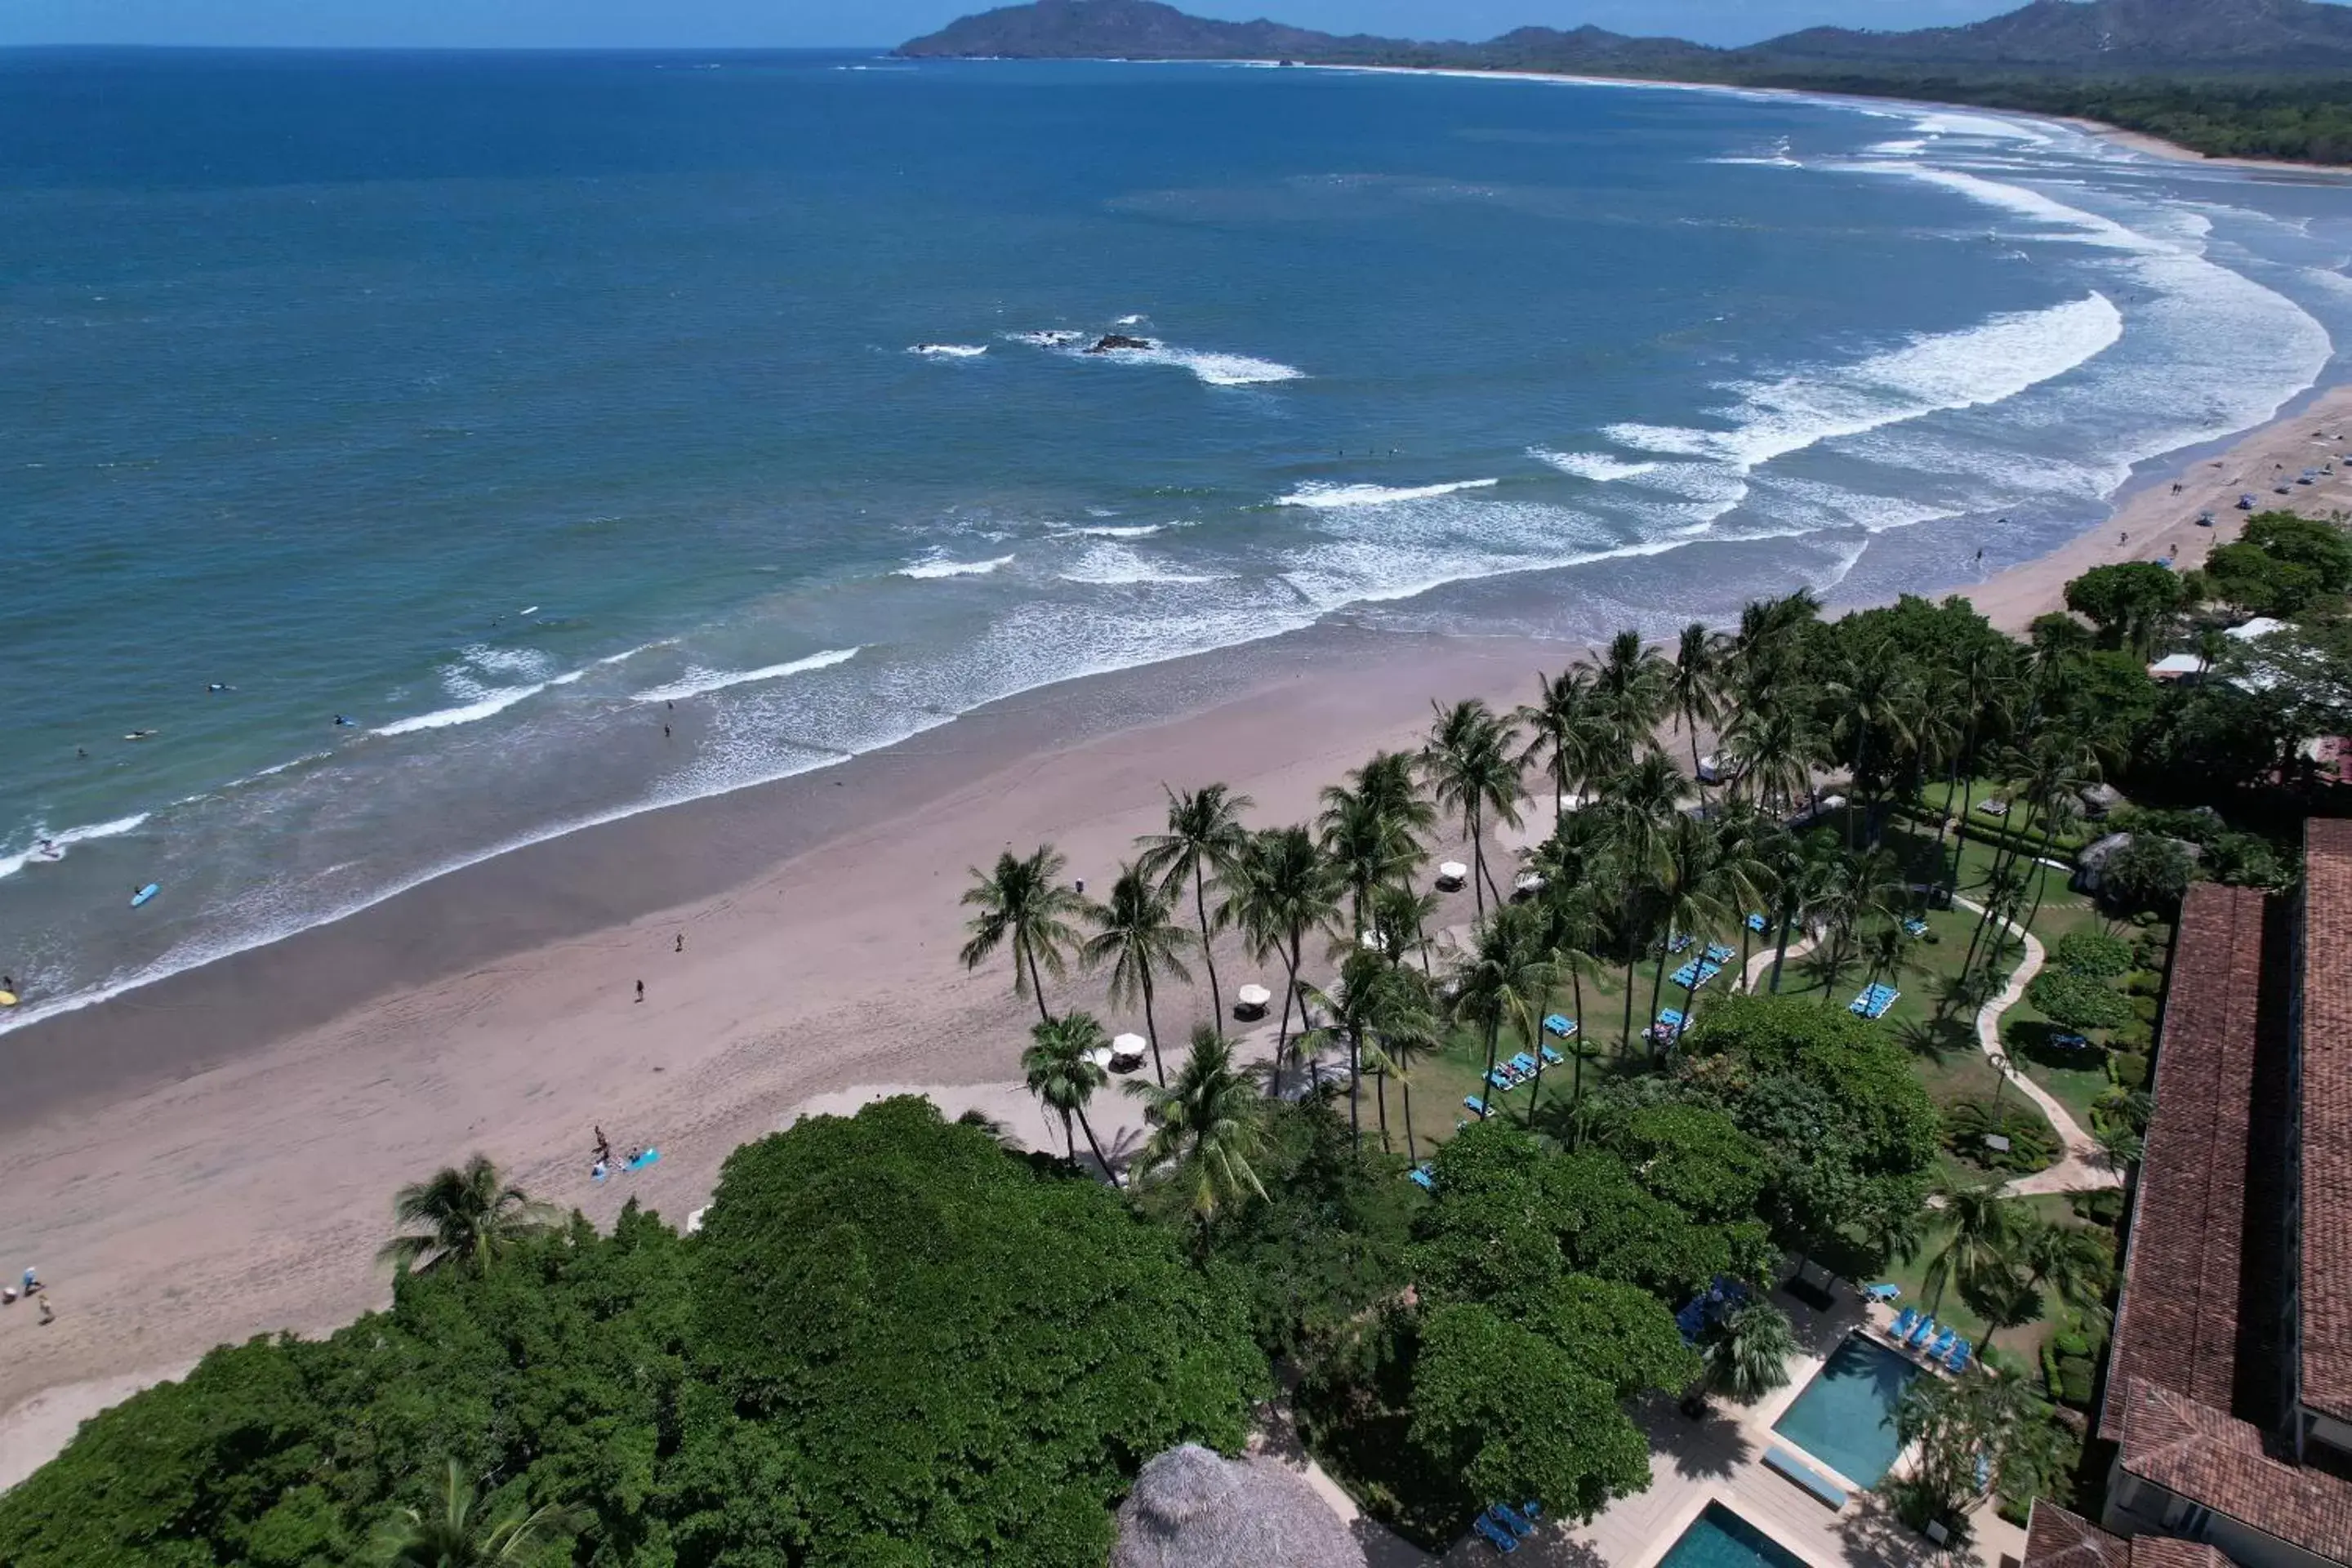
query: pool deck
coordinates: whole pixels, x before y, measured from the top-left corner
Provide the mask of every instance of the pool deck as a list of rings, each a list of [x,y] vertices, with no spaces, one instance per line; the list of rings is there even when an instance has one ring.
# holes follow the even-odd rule
[[[1984,1508],[1972,1521],[1975,1541],[1968,1552],[1938,1549],[1900,1523],[1876,1495],[1857,1490],[1837,1512],[1762,1462],[1769,1444],[1794,1448],[1770,1430],[1847,1333],[1858,1328],[1892,1322],[1892,1311],[1864,1308],[1842,1289],[1838,1306],[1820,1312],[1780,1293],[1774,1298],[1788,1312],[1801,1349],[1788,1385],[1748,1408],[1717,1400],[1701,1421],[1685,1419],[1672,1398],[1645,1401],[1634,1413],[1650,1441],[1652,1484],[1646,1492],[1616,1502],[1588,1525],[1540,1530],[1510,1561],[1523,1568],[1654,1568],[1710,1501],[1719,1501],[1813,1568],[2002,1568],[2005,1560],[2022,1561],[2025,1533]],[[1465,1568],[1499,1561],[1493,1550],[1473,1536],[1442,1559],[1447,1568]],[[1823,1471],[1829,1468],[1795,1449]]]

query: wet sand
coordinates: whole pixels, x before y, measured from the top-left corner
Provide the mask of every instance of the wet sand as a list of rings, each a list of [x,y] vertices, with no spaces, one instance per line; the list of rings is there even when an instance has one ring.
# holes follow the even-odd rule
[[[44,1329],[25,1306],[0,1312],[0,1486],[34,1466],[86,1415],[220,1342],[286,1327],[320,1332],[387,1299],[387,1279],[372,1263],[396,1186],[480,1149],[540,1194],[605,1222],[633,1195],[677,1220],[707,1200],[727,1152],[813,1105],[848,1106],[888,1085],[929,1085],[1018,1113],[1017,1058],[1034,1010],[1013,996],[1001,964],[969,974],[958,963],[968,867],[1054,840],[1097,892],[1164,815],[1163,788],[1222,780],[1256,797],[1258,824],[1307,819],[1317,791],[1379,748],[1415,744],[1435,700],[1478,695],[1509,705],[1582,650],[1564,645],[1376,634],[1341,622],[1245,647],[1028,693],[885,751],[810,775],[589,829],[457,872],[336,923],[0,1038],[12,1090],[0,1112],[13,1161],[0,1270],[36,1262],[57,1292],[58,1321]],[[2352,504],[2352,474],[2278,498],[2269,487],[2352,447],[2314,436],[2352,434],[2352,391],[2338,391],[2227,450],[2126,495],[2115,521],[2049,556],[1960,591],[2012,630],[2058,605],[2064,580],[2095,563],[2179,552],[2183,566],[2236,531],[2239,490],[2317,515]],[[664,1159],[645,1174],[593,1187],[586,1176],[592,1125],[619,1146],[658,1144]],[[1201,990],[1167,985],[1160,1001],[1162,1039],[1181,1040],[1207,1002]],[[1270,976],[1227,942],[1218,955],[1225,989]],[[1090,981],[1055,992],[1127,1028]]]

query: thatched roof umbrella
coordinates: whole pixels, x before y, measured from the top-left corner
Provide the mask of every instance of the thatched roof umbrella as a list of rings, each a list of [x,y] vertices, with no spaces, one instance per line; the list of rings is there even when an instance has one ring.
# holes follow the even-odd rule
[[[1366,1568],[1366,1557],[1347,1527],[1302,1477],[1266,1459],[1230,1461],[1198,1445],[1188,1444],[1155,1457],[1143,1467],[1131,1495],[1118,1510],[1118,1531],[1111,1568]]]

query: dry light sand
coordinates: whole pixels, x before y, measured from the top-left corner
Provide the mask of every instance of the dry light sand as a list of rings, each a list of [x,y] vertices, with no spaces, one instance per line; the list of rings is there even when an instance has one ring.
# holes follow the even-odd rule
[[[708,1198],[728,1151],[811,1110],[847,1110],[894,1087],[932,1086],[951,1110],[982,1107],[1034,1146],[1059,1141],[1013,1083],[1034,1009],[1013,997],[1000,964],[969,974],[958,964],[966,868],[1051,839],[1097,891],[1164,815],[1162,787],[1223,780],[1256,797],[1260,824],[1307,818],[1316,792],[1378,748],[1413,744],[1436,698],[1517,702],[1580,649],[1499,641],[1408,639],[1332,626],[1227,654],[1034,693],[828,772],[590,830],[448,876],[347,921],[5,1037],[9,1199],[0,1218],[0,1270],[38,1264],[58,1310],[48,1328],[24,1304],[0,1310],[0,1486],[19,1479],[59,1447],[80,1419],[223,1342],[283,1328],[320,1332],[386,1300],[387,1279],[372,1262],[396,1186],[481,1149],[540,1194],[605,1222],[632,1195],[678,1221]],[[2184,566],[2236,528],[2235,495],[2301,471],[2345,450],[2352,393],[2338,392],[2179,476],[2128,498],[2113,523],[2040,562],[1958,590],[2011,629],[2056,605],[2062,583],[2090,565],[2179,551]],[[619,1145],[658,1144],[659,1165],[598,1188],[586,1179],[593,1125]],[[1206,999],[1175,985],[1160,1000],[1162,1039],[1180,1042]],[[2313,515],[2352,503],[2352,475],[2291,498]],[[1224,987],[1272,977],[1228,948],[1219,957]],[[1055,991],[1128,1028],[1090,982]]]

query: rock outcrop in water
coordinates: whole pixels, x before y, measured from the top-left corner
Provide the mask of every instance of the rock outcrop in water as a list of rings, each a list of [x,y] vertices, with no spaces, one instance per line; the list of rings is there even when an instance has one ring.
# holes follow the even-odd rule
[[[1151,341],[1117,333],[1111,333],[1104,336],[1083,352],[1091,354],[1099,354],[1126,350],[1150,350],[1156,346]]]

